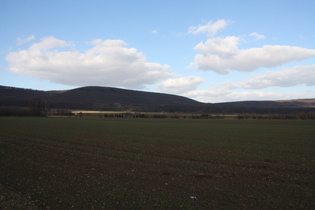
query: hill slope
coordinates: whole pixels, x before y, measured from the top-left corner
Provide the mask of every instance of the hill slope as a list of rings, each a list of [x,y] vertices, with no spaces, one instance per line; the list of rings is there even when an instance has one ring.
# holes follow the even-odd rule
[[[106,87],[84,87],[63,91],[42,91],[10,87],[0,86],[0,106],[11,106],[24,107],[28,106],[28,102],[33,98],[42,98],[48,102],[50,108],[67,109],[79,109],[102,110],[122,110],[126,109],[155,111],[163,111],[163,109],[168,109],[177,107],[179,109],[197,106],[201,105],[202,103],[196,101],[185,97],[175,95],[167,94],[138,91]]]
[[[43,98],[48,104],[49,108],[54,109],[69,109],[102,110],[110,111],[113,110],[151,111],[180,112],[193,112],[216,113],[234,113],[255,112],[260,113],[293,112],[305,109],[312,111],[315,110],[315,99],[285,100],[287,101],[246,101],[222,103],[203,103],[184,97],[175,95],[131,90],[107,87],[97,87],[93,86],[61,91],[44,91],[11,87],[4,86],[0,86],[0,107],[28,107],[29,101],[34,98]]]

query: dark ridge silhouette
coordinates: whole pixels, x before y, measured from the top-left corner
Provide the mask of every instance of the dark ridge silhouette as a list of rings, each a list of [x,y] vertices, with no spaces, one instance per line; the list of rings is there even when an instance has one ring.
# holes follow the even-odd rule
[[[46,101],[49,109],[66,109],[89,110],[116,111],[127,110],[134,111],[183,112],[214,113],[225,113],[223,114],[252,112],[259,113],[290,113],[300,111],[315,111],[315,99],[307,99],[276,101],[245,101],[221,103],[204,103],[184,97],[176,95],[123,89],[119,88],[90,86],[77,88],[69,90],[57,91],[45,91],[12,87],[4,86],[0,86],[0,107],[28,107],[31,100],[35,98],[39,98]]]

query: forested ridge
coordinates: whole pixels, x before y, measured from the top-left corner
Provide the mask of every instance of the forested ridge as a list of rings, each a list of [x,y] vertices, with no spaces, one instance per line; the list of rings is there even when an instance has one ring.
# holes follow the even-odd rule
[[[34,104],[39,103],[47,109],[89,110],[102,111],[124,111],[128,110],[132,112],[178,112],[189,113],[212,114],[245,114],[249,113],[264,114],[294,114],[300,112],[310,112],[315,111],[315,99],[305,99],[282,101],[246,101],[219,103],[204,103],[181,96],[169,94],[130,90],[117,88],[105,87],[84,87],[60,91],[46,91],[20,88],[4,86],[0,86],[0,109],[26,109],[34,106]]]

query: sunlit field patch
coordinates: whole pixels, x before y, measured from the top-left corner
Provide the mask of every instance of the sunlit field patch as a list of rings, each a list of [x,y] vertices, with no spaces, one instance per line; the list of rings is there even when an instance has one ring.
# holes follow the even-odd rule
[[[315,121],[307,120],[284,121],[280,120],[246,120],[226,119],[222,120],[172,119],[148,119],[78,118],[12,118],[0,118],[1,162],[0,169],[1,195],[9,189],[39,208],[64,209],[189,209],[238,208],[271,208],[314,209],[315,181]],[[14,203],[5,200],[5,196],[1,196],[1,205],[14,208]]]

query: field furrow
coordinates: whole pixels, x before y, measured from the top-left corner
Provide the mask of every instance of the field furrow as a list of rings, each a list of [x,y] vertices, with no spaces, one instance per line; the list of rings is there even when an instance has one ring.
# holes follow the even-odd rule
[[[237,120],[183,120],[165,119],[161,120],[143,119],[108,119],[88,118],[84,119],[62,118],[0,118],[1,157],[0,176],[2,195],[0,205],[8,209],[15,204],[6,200],[6,190],[10,189],[30,201],[36,208],[67,209],[166,209],[257,208],[276,208],[311,209],[315,207],[313,198],[315,194],[315,161],[314,148],[315,125],[313,121],[257,121],[253,120],[249,123]]]

